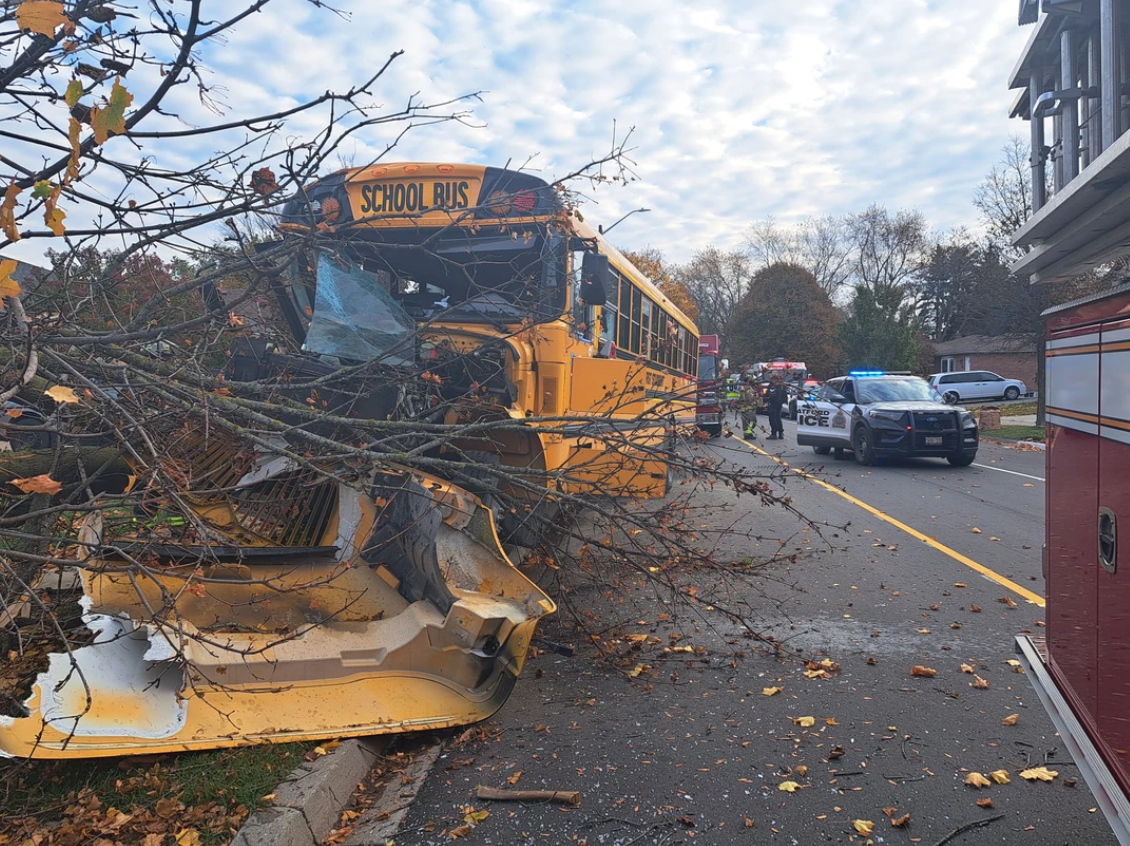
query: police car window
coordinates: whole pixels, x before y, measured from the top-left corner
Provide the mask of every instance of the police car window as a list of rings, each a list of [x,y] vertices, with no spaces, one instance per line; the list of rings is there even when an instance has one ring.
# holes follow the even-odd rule
[[[857,402],[856,393],[852,380],[845,380],[840,391],[843,397],[843,401],[851,403]]]
[[[861,380],[858,385],[858,402],[862,404],[893,401],[938,401],[938,395],[924,380],[916,378],[897,379],[892,378]]]

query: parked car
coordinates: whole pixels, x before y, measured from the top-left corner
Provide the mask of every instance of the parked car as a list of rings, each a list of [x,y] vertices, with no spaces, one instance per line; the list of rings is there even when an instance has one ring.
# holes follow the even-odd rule
[[[953,404],[963,401],[997,399],[1014,400],[1028,392],[1023,381],[1003,377],[998,374],[986,371],[965,371],[934,374],[928,377],[929,384],[942,396],[946,403]]]

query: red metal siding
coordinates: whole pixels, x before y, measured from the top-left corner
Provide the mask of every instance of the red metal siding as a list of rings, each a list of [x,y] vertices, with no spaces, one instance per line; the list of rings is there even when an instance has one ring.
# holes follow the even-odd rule
[[[1058,426],[1050,425],[1047,463],[1047,551],[1048,571],[1046,585],[1048,642],[1053,667],[1074,703],[1081,721],[1094,723],[1096,711],[1097,634],[1095,624],[1097,605],[1097,548],[1084,535],[1094,523],[1098,507],[1096,485],[1099,463],[1099,440],[1096,436]]]
[[[1105,754],[1112,769],[1126,791],[1130,792],[1130,484],[1127,480],[1127,469],[1130,465],[1130,444],[1125,442],[1130,434],[1122,430],[1130,413],[1130,399],[1125,391],[1127,373],[1130,369],[1130,350],[1126,349],[1129,330],[1109,324],[1103,330],[1100,414],[1103,423],[1098,478],[1098,505],[1114,512],[1119,527],[1126,533],[1119,541],[1115,573],[1098,568],[1098,643],[1097,670],[1098,722]],[[1093,539],[1087,539],[1087,527],[1082,523],[1080,546],[1098,548],[1097,511],[1092,520]]]

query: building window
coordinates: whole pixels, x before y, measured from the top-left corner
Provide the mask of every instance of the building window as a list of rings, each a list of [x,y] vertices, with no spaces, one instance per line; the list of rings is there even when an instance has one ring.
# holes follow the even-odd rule
[[[941,357],[941,372],[944,373],[969,371],[971,368],[971,360],[969,356],[959,357],[951,356]]]

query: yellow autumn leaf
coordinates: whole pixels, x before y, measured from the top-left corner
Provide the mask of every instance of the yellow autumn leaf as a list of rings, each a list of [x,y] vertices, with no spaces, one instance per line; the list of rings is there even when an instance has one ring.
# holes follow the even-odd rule
[[[1010,780],[1008,771],[1002,769],[989,773],[994,782],[1000,785],[1010,784]]]
[[[18,282],[14,279],[12,275],[18,267],[18,262],[13,259],[0,260],[0,297],[16,297],[22,295],[22,290]],[[0,310],[4,306],[0,303]]]
[[[29,30],[36,33],[51,37],[59,26],[67,25],[70,21],[65,15],[63,3],[55,0],[26,0],[16,8],[16,19],[18,27],[22,30]]]
[[[507,783],[511,785],[516,785],[523,775],[523,771],[516,771],[506,779]]]
[[[982,534],[982,530],[976,527],[973,527],[971,531],[972,533],[977,534]]]
[[[49,210],[45,210],[45,223],[55,236],[60,237],[65,234],[65,230],[64,221],[66,217],[66,213],[56,207]]]
[[[51,478],[47,473],[32,477],[11,480],[10,483],[18,488],[25,494],[35,493],[50,494],[57,494],[62,488],[62,484]]]
[[[857,833],[865,836],[869,836],[872,834],[874,827],[874,822],[867,820],[853,820],[853,826]]]
[[[477,826],[490,816],[490,812],[486,810],[477,810],[470,809],[464,816],[465,823]]]
[[[827,679],[831,677],[827,671],[823,669],[818,669],[814,670],[805,670],[804,675],[810,679]]]
[[[9,185],[5,191],[3,199],[0,203],[0,230],[7,239],[14,242],[21,238],[15,218],[16,199],[22,190],[14,183]]]
[[[199,832],[195,829],[183,829],[176,834],[175,840],[176,846],[200,846],[201,840]]]
[[[1013,726],[1017,724],[1020,716],[1017,712],[1006,717],[1001,720],[1001,724],[1005,726]]]
[[[815,718],[811,716],[802,716],[793,719],[794,724],[804,727],[811,727],[815,725]]]
[[[791,793],[795,792],[801,786],[796,782],[791,780],[783,782],[778,785],[778,789],[781,791]]]
[[[781,687],[765,687],[762,691],[762,695],[767,696],[773,696],[782,692],[783,688]]]
[[[989,681],[975,674],[974,677],[974,681],[970,683],[970,686],[977,689],[989,689],[990,685]]]
[[[651,665],[642,663],[636,665],[628,674],[630,678],[637,678],[642,674],[651,670]]]
[[[133,97],[117,78],[112,86],[111,93],[108,103],[104,106],[94,106],[91,111],[90,119],[96,142],[103,145],[111,134],[123,134],[126,130],[125,111],[133,101]]]
[[[978,772],[971,772],[967,774],[964,783],[968,786],[972,786],[979,789],[985,787],[989,787],[992,783],[982,774]]]
[[[931,678],[936,677],[937,673],[935,669],[927,667],[923,665],[914,665],[909,673],[913,676]]]
[[[69,404],[79,403],[79,399],[72,388],[60,385],[56,385],[44,392],[49,397],[58,403]]]
[[[975,668],[971,665],[963,663],[961,666],[961,669],[963,673],[971,674],[975,673]]]
[[[65,92],[64,100],[68,107],[74,107],[82,97],[84,93],[84,86],[80,79],[72,79]]]
[[[1058,775],[1058,771],[1052,771],[1042,766],[1041,767],[1031,768],[1023,771],[1019,774],[1023,778],[1030,781],[1039,780],[1047,782],[1053,781]]]

